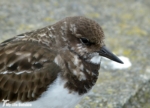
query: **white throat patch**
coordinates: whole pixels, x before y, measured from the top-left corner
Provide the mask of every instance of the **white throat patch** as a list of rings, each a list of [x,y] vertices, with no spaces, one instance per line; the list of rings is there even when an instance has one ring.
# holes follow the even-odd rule
[[[102,56],[101,58],[101,55],[100,57],[98,53],[94,53],[93,57],[90,59],[90,62],[94,64],[100,64]]]

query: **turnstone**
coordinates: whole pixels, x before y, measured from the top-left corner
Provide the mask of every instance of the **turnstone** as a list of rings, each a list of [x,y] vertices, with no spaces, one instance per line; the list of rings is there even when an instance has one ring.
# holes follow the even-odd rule
[[[76,16],[74,17],[68,17],[54,24],[41,29],[25,33],[12,38],[5,41],[0,44],[0,100],[2,103],[5,99],[12,103],[15,102],[31,103],[33,108],[73,108],[82,98],[85,94],[89,92],[94,85],[98,77],[98,71],[100,67],[101,57],[106,57],[116,62],[123,63],[123,62],[107,49],[104,43],[104,33],[102,29],[99,24],[92,20],[81,16]]]

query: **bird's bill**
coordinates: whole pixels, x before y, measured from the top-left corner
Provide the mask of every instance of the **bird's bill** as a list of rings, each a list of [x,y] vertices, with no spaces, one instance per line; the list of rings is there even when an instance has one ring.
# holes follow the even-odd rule
[[[99,55],[103,56],[116,62],[123,64],[123,62],[115,55],[104,46],[99,50],[101,51],[98,51]]]

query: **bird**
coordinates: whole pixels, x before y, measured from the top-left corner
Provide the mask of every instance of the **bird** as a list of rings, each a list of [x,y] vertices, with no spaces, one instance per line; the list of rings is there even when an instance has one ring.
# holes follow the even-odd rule
[[[102,57],[105,57],[116,62],[123,64],[121,60],[109,50],[107,48],[104,42],[105,36],[101,26],[95,21],[84,16],[70,16],[72,17],[67,17],[53,24],[40,29],[35,30],[18,35],[11,38],[0,43],[0,99],[1,105],[0,107],[5,106],[9,103],[12,106],[14,102],[17,105],[30,105],[34,108],[71,108],[75,107],[86,94],[90,91],[97,81]]]

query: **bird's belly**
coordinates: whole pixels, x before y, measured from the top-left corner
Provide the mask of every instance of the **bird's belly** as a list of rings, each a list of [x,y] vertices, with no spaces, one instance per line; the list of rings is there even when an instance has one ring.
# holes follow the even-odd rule
[[[83,96],[79,95],[77,95],[79,94],[74,92],[70,93],[69,94],[69,90],[66,88],[64,88],[65,81],[63,81],[59,76],[52,85],[50,85],[46,92],[42,94],[42,96],[36,101],[32,102],[32,107],[39,108],[72,108],[81,100]]]
[[[37,100],[29,102],[26,102],[22,103],[18,101],[13,103],[13,104],[8,101],[6,106],[6,104],[2,103],[0,103],[0,108],[3,107],[9,108],[7,107],[13,106],[13,108],[23,108],[21,107],[26,108],[74,108],[74,106],[78,103],[79,103],[83,96],[84,95],[79,95],[79,94],[75,92],[69,93],[69,90],[66,88],[64,88],[65,81],[63,80],[59,77],[57,77],[57,79],[50,85],[49,86],[46,92],[43,93]],[[10,103],[10,106],[9,105]],[[14,106],[15,105],[17,106]]]

